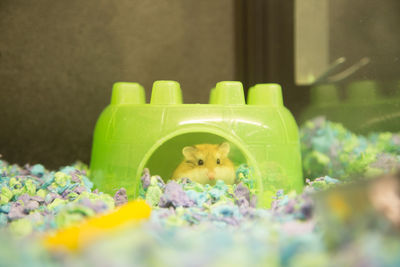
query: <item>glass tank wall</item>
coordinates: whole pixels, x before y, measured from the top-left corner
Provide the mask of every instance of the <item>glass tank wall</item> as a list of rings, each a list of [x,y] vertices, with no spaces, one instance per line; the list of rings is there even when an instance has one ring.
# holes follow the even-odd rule
[[[296,0],[294,7],[294,32],[295,84],[299,86],[297,90],[309,90],[309,103],[298,116],[299,124],[315,116],[323,115],[330,120],[339,122],[354,132],[364,134],[372,132],[390,131],[395,132],[400,131],[400,2],[395,0],[376,1],[372,0],[355,1],[337,0]]]

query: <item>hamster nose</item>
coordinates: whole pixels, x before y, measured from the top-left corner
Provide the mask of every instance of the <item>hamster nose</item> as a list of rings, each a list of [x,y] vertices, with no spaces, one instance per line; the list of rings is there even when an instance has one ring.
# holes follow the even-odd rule
[[[210,180],[214,180],[215,178],[215,173],[213,172],[208,172],[208,176]]]

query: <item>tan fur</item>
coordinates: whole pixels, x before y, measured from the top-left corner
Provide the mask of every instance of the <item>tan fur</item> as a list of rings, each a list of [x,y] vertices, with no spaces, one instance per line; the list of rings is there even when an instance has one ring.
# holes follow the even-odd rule
[[[201,144],[183,148],[182,153],[184,155],[184,159],[176,169],[173,174],[172,179],[188,178],[193,181],[203,184],[209,184],[214,185],[217,180],[222,180],[227,184],[233,184],[235,180],[234,166],[228,157],[230,148],[229,143],[217,144]],[[205,163],[199,166],[198,162],[200,159]],[[217,159],[220,159],[220,164],[217,164]]]

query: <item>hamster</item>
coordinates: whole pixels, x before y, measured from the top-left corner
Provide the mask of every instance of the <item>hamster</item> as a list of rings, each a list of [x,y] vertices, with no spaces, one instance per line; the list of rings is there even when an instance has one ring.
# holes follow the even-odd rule
[[[172,179],[177,180],[181,178],[188,178],[193,181],[203,184],[215,185],[217,180],[222,180],[227,184],[234,184],[235,180],[235,176],[234,165],[228,157],[230,149],[229,143],[225,142],[221,144],[201,144],[193,146],[187,146],[182,149],[182,152],[184,159],[176,169],[173,174]]]

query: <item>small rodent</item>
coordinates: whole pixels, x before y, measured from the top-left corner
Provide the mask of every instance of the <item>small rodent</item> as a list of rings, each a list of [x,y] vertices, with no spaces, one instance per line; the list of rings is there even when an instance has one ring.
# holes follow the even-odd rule
[[[193,146],[187,146],[182,149],[182,152],[184,159],[176,169],[173,174],[172,179],[176,180],[182,178],[188,178],[193,181],[203,184],[215,185],[216,180],[222,180],[227,184],[234,184],[235,180],[235,176],[234,165],[228,157],[230,149],[229,143],[225,142],[221,144],[201,144]]]

